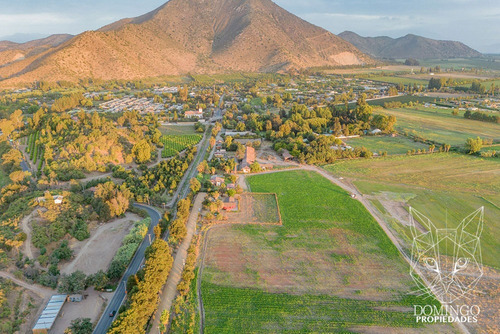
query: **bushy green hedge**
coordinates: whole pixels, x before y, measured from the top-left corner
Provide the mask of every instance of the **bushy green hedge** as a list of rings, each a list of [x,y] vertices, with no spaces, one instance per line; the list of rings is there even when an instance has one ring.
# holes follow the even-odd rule
[[[122,276],[133,257],[137,249],[146,235],[149,228],[151,221],[150,217],[146,219],[136,222],[133,229],[130,232],[124,239],[121,246],[118,250],[114,257],[108,270],[108,274],[107,274],[110,279],[117,279]]]

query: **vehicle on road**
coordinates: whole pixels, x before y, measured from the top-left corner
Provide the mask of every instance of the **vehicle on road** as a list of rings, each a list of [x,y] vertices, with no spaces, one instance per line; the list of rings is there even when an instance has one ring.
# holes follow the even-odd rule
[[[109,313],[109,315],[111,318],[115,316],[117,311],[115,310],[113,310],[113,311]]]

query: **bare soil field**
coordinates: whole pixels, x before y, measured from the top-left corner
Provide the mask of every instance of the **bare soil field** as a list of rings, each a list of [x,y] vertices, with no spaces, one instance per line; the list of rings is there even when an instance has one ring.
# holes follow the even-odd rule
[[[125,217],[100,226],[92,232],[90,238],[81,242],[74,240],[70,242],[70,247],[74,252],[74,260],[68,263],[61,269],[61,273],[69,274],[75,271],[79,270],[83,272],[87,275],[95,273],[100,270],[106,271],[110,263],[121,243],[123,239],[128,233],[132,227],[135,221],[141,220],[141,218],[135,214],[127,213]]]
[[[215,233],[211,233],[208,240],[204,276],[210,277],[210,281],[237,287],[254,287],[268,292],[300,294],[307,293],[331,295],[346,298],[382,301],[393,298],[394,291],[407,291],[409,279],[407,272],[398,266],[391,265],[390,261],[371,255],[363,254],[352,242],[360,236],[355,233],[335,228],[330,229],[326,232],[319,230],[314,235],[301,231],[283,236],[275,228],[263,231],[254,236],[249,235],[236,226],[220,226]],[[314,244],[320,249],[297,247],[297,243]],[[269,246],[278,241],[282,242],[279,246]],[[327,244],[331,246],[329,250],[324,248]]]
[[[252,223],[257,224],[281,224],[281,219],[280,217],[277,199],[275,194],[250,193],[246,193],[238,196],[238,212],[228,212],[224,214],[224,222],[246,224]]]

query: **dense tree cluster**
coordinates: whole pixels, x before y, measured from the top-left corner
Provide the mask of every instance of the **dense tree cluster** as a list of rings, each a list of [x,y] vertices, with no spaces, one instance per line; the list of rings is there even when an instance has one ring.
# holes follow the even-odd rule
[[[119,178],[124,179],[126,187],[131,191],[137,201],[147,203],[151,201],[160,204],[162,203],[161,194],[166,191],[171,193],[176,189],[189,165],[194,158],[196,151],[196,147],[192,147],[186,151],[183,157],[177,156],[167,161],[163,161],[154,167],[147,169],[139,176],[136,171],[126,170],[120,166],[113,167],[113,176]]]
[[[39,223],[33,224],[32,244],[41,249],[52,242],[61,240],[67,233],[79,240],[84,240],[90,236],[87,224],[87,220],[91,220],[92,212],[91,206],[87,205],[86,199],[81,195],[65,192],[61,193],[64,198],[62,204],[55,204],[52,193],[46,191],[43,202],[37,203],[47,210],[40,214],[43,220]]]
[[[132,197],[132,194],[126,186],[117,186],[112,181],[97,185],[94,195],[94,200],[92,204],[94,211],[98,213],[101,220],[106,221],[112,218],[119,216],[125,213],[129,207],[129,201]]]
[[[80,93],[76,93],[56,99],[52,105],[51,110],[55,112],[61,112],[73,109],[80,106],[90,107],[94,106],[92,100],[85,98],[81,92]]]
[[[465,145],[465,149],[468,154],[474,154],[478,152],[482,149],[483,145],[483,140],[479,137],[475,138],[468,138],[466,141]]]
[[[404,64],[408,66],[418,66],[420,65],[419,61],[413,58],[410,58],[406,59]]]
[[[153,142],[159,142],[160,135],[156,128],[157,122],[153,116],[140,117],[136,112],[127,112],[120,118],[118,123],[127,124],[128,128],[121,128],[115,124],[113,120],[95,113],[89,114],[82,111],[71,118],[68,114],[48,112],[42,108],[35,113],[30,121],[30,132],[38,133],[36,144],[44,148],[43,154],[40,158],[45,164],[43,171],[46,176],[50,176],[53,171],[56,178],[65,181],[71,178],[80,178],[84,176],[80,172],[105,171],[109,163],[113,165],[131,163],[135,158],[142,163],[155,156],[156,152],[152,148]]]
[[[187,229],[186,224],[189,216],[189,212],[191,204],[191,200],[188,198],[179,201],[177,207],[177,217],[169,226],[169,240],[174,243],[178,243],[182,241],[185,237],[187,233]]]
[[[170,272],[173,263],[173,259],[171,255],[171,250],[167,242],[161,239],[161,230],[158,226],[155,229],[156,238],[146,253],[146,261],[143,274],[141,278],[137,283],[137,289],[132,295],[128,295],[129,300],[128,305],[128,309],[121,313],[108,332],[114,334],[129,334],[144,333],[146,324],[157,308],[158,302],[158,296]]]
[[[275,150],[287,149],[294,156],[302,162],[314,163],[331,162],[338,158],[345,157],[366,157],[370,155],[366,149],[344,150],[332,147],[341,143],[335,140],[335,136],[362,134],[374,127],[382,126],[384,131],[391,132],[395,122],[395,118],[373,117],[373,109],[366,101],[366,95],[362,94],[358,100],[355,109],[343,108],[333,105],[308,107],[307,105],[294,103],[288,112],[282,111],[278,114],[261,114],[255,113],[243,114],[241,123],[245,129],[257,132],[265,132],[266,138],[273,141]],[[236,158],[242,159],[245,149],[241,144],[233,143],[232,138],[226,137],[225,146],[230,150],[236,150]],[[223,120],[226,125],[231,125],[236,116],[228,112]],[[334,136],[324,136],[325,132]]]
[[[489,114],[481,112],[476,112],[472,113],[471,111],[467,110],[464,114],[464,118],[475,120],[477,120],[485,122],[500,123],[500,116],[498,115]]]

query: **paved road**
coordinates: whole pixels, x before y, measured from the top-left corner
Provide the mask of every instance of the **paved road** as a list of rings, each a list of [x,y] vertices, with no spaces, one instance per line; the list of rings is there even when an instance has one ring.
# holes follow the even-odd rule
[[[111,324],[116,317],[110,317],[109,314],[114,310],[118,311],[124,300],[126,295],[125,288],[126,283],[129,277],[133,275],[138,271],[144,260],[144,254],[146,249],[154,237],[154,228],[158,223],[162,215],[155,209],[151,207],[139,204],[134,204],[134,207],[145,210],[151,218],[151,224],[148,233],[138,249],[126,271],[119,284],[112,298],[109,302],[94,331],[94,334],[102,334],[106,333]]]
[[[193,161],[184,175],[173,197],[170,202],[168,202],[166,206],[170,208],[174,208],[174,217],[176,214],[176,206],[178,201],[186,196],[188,192],[185,189],[189,190],[189,180],[196,175],[194,172],[197,172],[196,168],[203,159],[209,144],[209,139],[211,135],[211,127],[208,127],[201,142],[199,143],[197,152],[195,157]]]
[[[196,155],[194,159],[181,181],[172,199],[166,206],[173,209],[173,215],[171,220],[175,219],[177,210],[175,206],[180,199],[187,197],[189,190],[189,180],[197,175],[197,171],[196,169],[203,159],[208,148],[209,144],[209,139],[211,136],[211,131],[212,127],[210,125],[206,130],[204,136],[202,140],[198,146],[198,150]],[[217,120],[222,117],[222,111],[219,107],[214,111],[214,115],[210,122],[213,123]],[[224,94],[220,99],[219,105],[222,105],[224,96]]]

